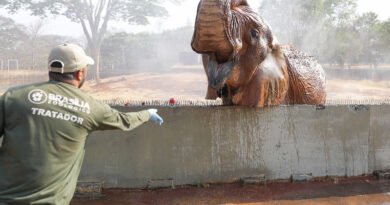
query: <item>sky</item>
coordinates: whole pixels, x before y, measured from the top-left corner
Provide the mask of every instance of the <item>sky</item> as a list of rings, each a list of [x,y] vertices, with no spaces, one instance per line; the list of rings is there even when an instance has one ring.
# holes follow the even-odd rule
[[[179,6],[169,3],[165,6],[170,14],[169,18],[160,18],[151,20],[151,24],[147,26],[130,26],[124,23],[112,23],[109,30],[112,32],[126,31],[127,32],[160,32],[166,30],[173,29],[177,27],[189,25],[192,26],[195,19],[198,0],[189,0],[182,2]],[[69,21],[64,17],[55,17],[57,18],[45,19],[45,26],[43,32],[45,34],[53,34],[78,37],[82,37],[83,33],[80,25]],[[358,12],[360,13],[372,11],[378,14],[380,19],[383,20],[390,18],[390,12],[388,11],[390,7],[390,0],[358,0]],[[26,12],[19,12],[19,13],[10,17],[14,18],[19,23],[26,25],[30,25],[39,20],[38,17],[32,17]],[[248,2],[252,8],[258,8],[263,0],[248,0]],[[0,14],[4,14],[3,10]]]

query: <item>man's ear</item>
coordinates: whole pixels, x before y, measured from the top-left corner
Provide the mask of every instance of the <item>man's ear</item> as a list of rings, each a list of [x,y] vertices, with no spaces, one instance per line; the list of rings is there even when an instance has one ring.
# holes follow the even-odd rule
[[[78,82],[79,80],[80,82],[80,80],[82,76],[81,77],[82,73],[81,75],[81,70],[77,71],[76,70],[75,77]]]
[[[76,80],[80,81],[83,80],[84,76],[85,78],[85,73],[84,69],[82,69],[76,72],[76,77],[75,75],[76,79]]]

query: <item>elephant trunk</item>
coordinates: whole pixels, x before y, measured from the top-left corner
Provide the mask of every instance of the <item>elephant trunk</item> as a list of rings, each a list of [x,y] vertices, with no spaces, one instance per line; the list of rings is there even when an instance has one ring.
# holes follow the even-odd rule
[[[230,9],[230,0],[201,0],[198,6],[197,16],[196,18],[195,29],[191,45],[194,51],[198,53],[214,53],[216,57],[219,62],[223,62],[228,60],[232,54],[233,50],[233,46],[229,40],[226,29],[227,29],[227,9]]]

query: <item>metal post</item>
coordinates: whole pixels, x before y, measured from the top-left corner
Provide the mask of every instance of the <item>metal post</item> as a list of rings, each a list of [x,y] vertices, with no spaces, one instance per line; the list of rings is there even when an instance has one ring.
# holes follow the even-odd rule
[[[10,66],[11,62],[14,62],[15,64],[16,70],[19,70],[19,64],[18,59],[8,59],[8,72],[10,70]]]

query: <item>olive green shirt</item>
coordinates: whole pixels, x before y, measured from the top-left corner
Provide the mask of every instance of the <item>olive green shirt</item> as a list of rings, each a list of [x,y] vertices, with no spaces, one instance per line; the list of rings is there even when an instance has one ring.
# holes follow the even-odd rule
[[[84,156],[84,148],[87,137],[93,130],[110,130],[114,129],[131,130],[151,119],[148,111],[129,113],[123,113],[111,108],[107,105],[92,98],[77,88],[69,84],[51,81],[47,82],[13,88],[0,97],[0,135],[3,139],[3,144],[0,150],[0,204],[69,204],[73,196]]]

